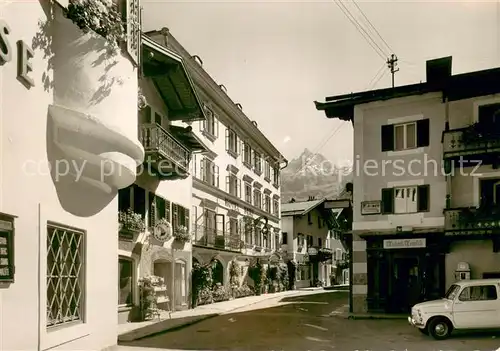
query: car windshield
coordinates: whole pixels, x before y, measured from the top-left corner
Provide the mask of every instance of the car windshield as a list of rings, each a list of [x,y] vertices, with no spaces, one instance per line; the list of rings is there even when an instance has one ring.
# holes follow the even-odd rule
[[[459,285],[453,284],[448,290],[445,295],[444,297],[445,299],[454,300],[457,295],[460,289]]]

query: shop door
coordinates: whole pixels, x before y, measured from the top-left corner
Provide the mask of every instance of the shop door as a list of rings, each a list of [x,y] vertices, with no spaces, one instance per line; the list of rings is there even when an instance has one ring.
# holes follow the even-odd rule
[[[421,291],[421,280],[419,274],[419,262],[418,257],[399,257],[397,256],[393,258],[391,282],[390,287],[391,304],[390,305],[390,312],[397,313],[405,313],[409,311],[414,304],[419,302]]]

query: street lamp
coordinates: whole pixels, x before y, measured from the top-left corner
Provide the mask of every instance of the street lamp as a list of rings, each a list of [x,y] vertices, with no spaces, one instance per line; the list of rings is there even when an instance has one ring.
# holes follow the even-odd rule
[[[264,215],[259,217],[254,220],[254,226],[256,226],[261,220],[262,218],[264,221],[264,226],[261,230],[261,232],[263,235],[267,235],[269,231],[268,226],[268,217]]]

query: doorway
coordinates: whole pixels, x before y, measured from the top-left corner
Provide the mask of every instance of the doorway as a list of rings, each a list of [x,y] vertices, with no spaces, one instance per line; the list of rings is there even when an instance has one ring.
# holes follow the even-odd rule
[[[417,303],[420,299],[421,289],[421,278],[419,272],[419,257],[411,256],[395,256],[393,260],[391,281],[390,282],[390,290],[391,302],[390,306],[391,312],[398,313],[405,313],[409,311],[413,305]]]

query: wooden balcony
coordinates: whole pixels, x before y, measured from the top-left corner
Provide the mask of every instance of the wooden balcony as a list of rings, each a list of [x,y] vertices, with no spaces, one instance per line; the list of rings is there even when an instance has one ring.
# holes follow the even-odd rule
[[[469,207],[465,208],[444,209],[445,221],[445,231],[447,235],[485,235],[499,233],[500,235],[500,207],[487,207],[482,208]]]
[[[150,168],[151,172],[162,180],[167,179],[184,179],[188,177],[189,173],[189,164],[191,155],[190,151],[179,142],[166,130],[156,124],[144,124],[140,126],[139,138],[145,150],[145,162]]]
[[[494,164],[500,155],[500,136],[496,133],[485,131],[483,131],[481,127],[476,124],[469,127],[446,131],[443,134],[443,158],[446,160],[460,159],[461,157],[465,161],[475,162],[480,161],[484,164]]]
[[[241,241],[240,237],[238,233],[230,234],[223,231],[214,229],[203,225],[196,225],[194,231],[195,229],[195,240],[194,245],[199,246],[217,249],[233,251],[240,251],[242,247],[241,246]]]

